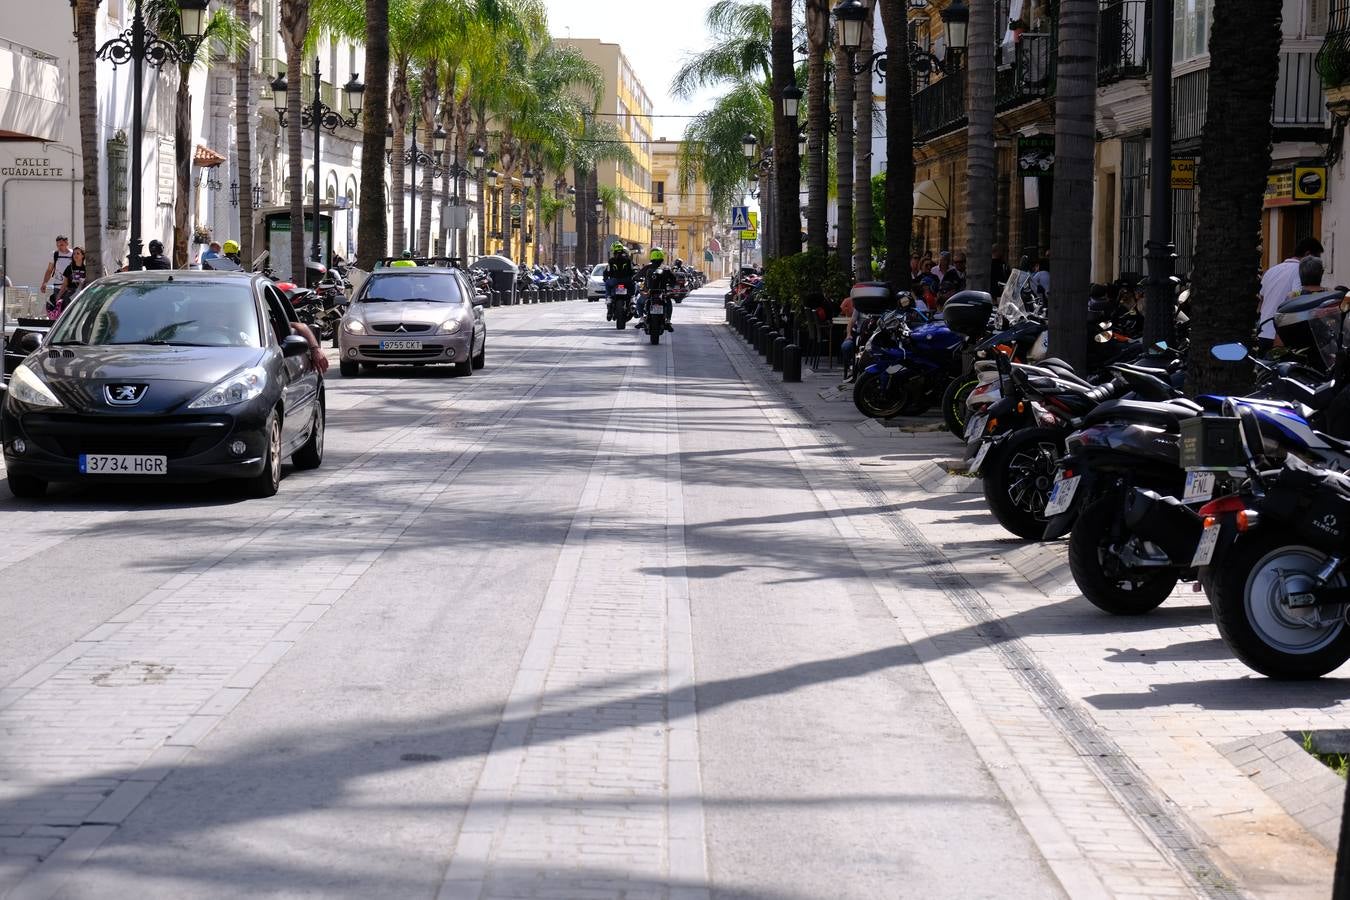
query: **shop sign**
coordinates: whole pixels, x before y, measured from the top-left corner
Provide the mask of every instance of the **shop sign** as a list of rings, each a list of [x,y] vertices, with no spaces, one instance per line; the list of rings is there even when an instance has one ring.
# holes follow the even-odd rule
[[[1282,172],[1268,175],[1264,199],[1265,207],[1293,204],[1293,195],[1294,177],[1292,172]]]
[[[1292,196],[1295,201],[1302,201],[1325,200],[1327,193],[1327,170],[1325,166],[1295,166],[1292,175]]]
[[[1022,177],[1052,177],[1054,173],[1055,149],[1055,138],[1053,134],[1043,135],[1019,136],[1017,145],[1018,161],[1018,174]]]
[[[757,240],[758,226],[758,211],[750,211],[748,214],[750,228],[740,232],[741,239],[752,241]]]
[[[1196,169],[1197,161],[1193,158],[1176,158],[1171,160],[1171,189],[1176,190],[1194,190],[1196,186]]]
[[[49,158],[35,157],[16,157],[12,165],[0,167],[0,176],[9,177],[40,178],[61,179],[65,177],[65,167],[53,166]]]

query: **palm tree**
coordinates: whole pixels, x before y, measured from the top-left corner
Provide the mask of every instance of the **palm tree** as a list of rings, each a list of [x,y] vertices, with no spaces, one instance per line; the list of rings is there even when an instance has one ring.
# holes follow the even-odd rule
[[[793,0],[771,0],[771,55],[775,165],[775,219],[777,232],[774,244],[779,256],[795,255],[801,248],[800,213],[799,209],[801,176],[795,125],[783,113],[783,92],[796,83],[793,36]]]
[[[1206,118],[1202,140],[1198,187],[1205,199],[1199,210],[1191,296],[1192,340],[1198,349],[1250,337],[1259,283],[1262,198],[1270,165],[1271,113],[1278,79],[1281,36],[1281,0],[1215,0],[1209,48],[1211,57]],[[1199,393],[1233,393],[1249,384],[1239,367],[1220,365],[1206,352],[1191,353],[1188,384]]]
[[[385,124],[388,118],[389,68],[389,51],[388,0],[365,0],[365,80],[366,86],[362,127],[363,137],[358,229],[358,265],[367,270],[373,269],[376,261],[388,252],[388,231],[384,171]]]
[[[830,115],[826,81],[827,55],[831,33],[828,0],[806,0],[807,60],[808,142],[807,176],[808,188],[807,215],[808,249],[824,254],[828,248],[828,180],[827,161]]]
[[[103,252],[101,244],[103,229],[99,184],[100,183],[96,38],[97,34],[98,4],[95,0],[80,0],[76,10],[78,18],[77,43],[79,91],[78,103],[81,133],[83,222],[83,237],[86,254],[87,277],[91,279],[99,277],[103,271]]]
[[[1087,298],[1091,285],[1092,219],[1094,175],[1098,0],[1061,0],[1059,18],[1059,50],[1055,118],[1055,146],[1054,215],[1051,225],[1051,257],[1054,262],[1053,289],[1050,295],[1050,317],[1056,322],[1051,336],[1054,352],[1081,371],[1087,364]]]
[[[705,14],[705,28],[714,38],[713,44],[685,61],[672,80],[671,93],[677,97],[688,98],[704,88],[720,84],[738,84],[753,80],[767,86],[771,83],[770,48],[772,30],[769,6],[760,0],[716,0]]]
[[[256,111],[251,78],[252,60],[246,46],[236,60],[235,98],[237,174],[239,211],[239,242],[241,249],[241,258],[250,261],[254,258],[254,221],[252,159],[252,135],[254,116]],[[251,15],[251,0],[235,0],[234,13],[237,20],[244,28],[248,28]]]
[[[303,129],[299,125],[299,112],[302,107],[302,73],[304,69],[304,51],[310,24],[309,0],[282,0],[280,7],[280,31],[287,57],[287,108],[292,111],[293,121],[287,130],[288,174],[291,233],[291,277],[296,284],[306,285],[306,260],[304,206],[304,166],[302,138]],[[318,230],[319,224],[316,220],[312,226]],[[320,190],[316,183],[314,191]]]
[[[835,49],[835,105],[838,112],[838,132],[836,144],[836,177],[838,220],[836,251],[843,271],[851,270],[853,263],[854,218],[853,199],[854,153],[855,78],[849,54],[840,47]]]
[[[174,213],[173,264],[177,267],[186,267],[188,260],[191,171],[193,161],[192,108],[190,88],[191,69],[207,58],[213,44],[221,44],[229,56],[245,55],[252,38],[245,24],[236,19],[232,12],[218,9],[210,16],[205,31],[205,39],[197,43],[194,54],[180,61],[178,67],[179,77],[175,100],[175,123],[174,127],[176,167]],[[149,0],[146,10],[147,20],[151,28],[162,37],[181,43],[181,15],[177,0]]]
[[[881,15],[888,51],[886,89],[886,128],[888,164],[885,181],[886,279],[896,289],[909,289],[911,278],[907,263],[912,231],[914,166],[913,157],[913,127],[911,93],[911,76],[906,4],[897,0],[882,0]]]
[[[767,93],[758,85],[744,84],[731,90],[717,100],[713,107],[691,120],[680,148],[678,160],[681,189],[686,191],[698,179],[706,185],[712,208],[716,210],[727,209],[744,194],[747,172],[741,142],[744,135],[753,134],[763,147],[772,127],[773,110]]]
[[[865,280],[872,277],[873,218],[871,172],[874,110],[872,72],[870,66],[855,82],[855,124],[854,218],[855,224],[853,269],[859,278]],[[875,42],[873,5],[868,2],[868,13],[865,19],[858,59],[871,61]]]
[[[995,49],[996,27],[994,10],[991,4],[977,2],[971,5],[968,33],[968,57],[966,105],[968,115],[966,192],[968,285],[974,289],[993,290],[990,278],[995,222],[996,151],[994,137],[995,101]]]

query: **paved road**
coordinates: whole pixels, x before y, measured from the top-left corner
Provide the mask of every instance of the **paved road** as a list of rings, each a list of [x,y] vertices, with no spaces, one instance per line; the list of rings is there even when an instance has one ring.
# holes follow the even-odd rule
[[[658,347],[606,325],[599,304],[573,303],[491,310],[487,369],[467,379],[425,369],[330,381],[328,459],[317,473],[289,473],[276,499],[236,503],[228,489],[60,490],[39,505],[0,501],[0,893],[16,897],[742,897],[746,898],[1192,896],[1198,882],[1048,724],[1039,731],[1040,702],[943,599],[925,547],[885,530],[886,502],[837,482],[837,449],[801,421],[792,398],[763,381],[721,322],[720,291],[705,290],[678,309],[677,332]],[[1016,755],[1030,746],[1045,765],[1035,779]],[[934,618],[925,625],[909,612],[932,601]]]

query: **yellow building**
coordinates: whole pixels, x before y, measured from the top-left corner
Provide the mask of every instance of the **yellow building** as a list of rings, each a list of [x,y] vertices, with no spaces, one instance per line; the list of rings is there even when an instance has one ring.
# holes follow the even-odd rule
[[[652,245],[663,247],[669,262],[681,258],[688,266],[710,271],[713,263],[705,254],[710,254],[716,224],[708,190],[703,181],[696,180],[683,189],[680,185],[678,159],[682,142],[661,138],[651,144],[651,210],[653,214]]]
[[[604,92],[600,98],[597,116],[615,125],[632,150],[634,164],[602,162],[597,171],[599,186],[616,188],[620,193],[617,215],[607,214],[601,224],[600,237],[605,249],[615,237],[640,249],[649,248],[651,238],[651,176],[652,104],[646,91],[619,45],[598,40],[565,38],[555,40],[559,45],[573,48],[601,69],[605,83]],[[574,214],[567,223],[570,230],[577,230]]]

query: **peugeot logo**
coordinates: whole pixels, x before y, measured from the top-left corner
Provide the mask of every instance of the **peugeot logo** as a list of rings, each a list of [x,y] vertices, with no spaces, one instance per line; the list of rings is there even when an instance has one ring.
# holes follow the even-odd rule
[[[146,389],[146,385],[134,384],[110,384],[104,386],[104,392],[105,398],[110,405],[117,406],[129,406],[138,403],[144,396]]]

